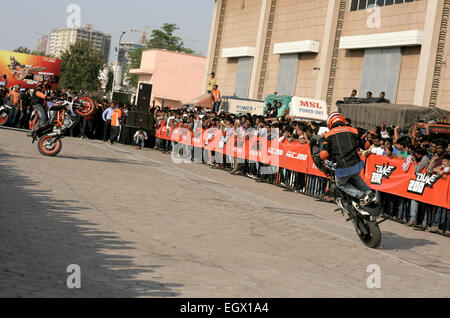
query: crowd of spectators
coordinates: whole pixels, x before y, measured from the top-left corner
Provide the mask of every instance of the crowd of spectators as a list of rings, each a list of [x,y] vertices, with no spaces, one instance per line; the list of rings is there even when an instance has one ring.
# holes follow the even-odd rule
[[[285,142],[303,144],[308,144],[312,135],[320,135],[328,131],[325,122],[313,121],[298,121],[291,117],[275,103],[277,108],[267,105],[265,116],[245,114],[233,114],[221,112],[217,113],[196,108],[175,110],[153,107],[149,109],[155,118],[155,129],[166,127],[169,136],[178,126],[193,132],[194,128],[201,127],[209,132],[220,128],[223,137],[221,142],[227,143],[227,137],[233,134],[237,137],[235,143],[242,142],[251,135],[262,137],[266,135],[269,140],[277,138],[279,142]],[[394,125],[388,125],[384,123],[372,130],[357,129],[365,145],[360,154],[365,157],[376,155],[403,160],[402,168],[405,173],[414,168],[416,172],[423,171],[428,174],[437,174],[445,179],[450,172],[449,135],[424,135],[417,129],[406,130]],[[215,153],[206,150],[202,157],[201,161],[213,168],[226,170],[233,174],[245,175],[258,180],[269,182],[283,186],[290,190],[320,197],[326,196],[327,184],[327,179],[303,174],[283,168],[271,167],[273,174],[261,174],[260,172],[264,164],[247,160],[245,161],[225,157],[217,162]],[[384,214],[399,222],[411,227],[421,230],[450,235],[450,212],[443,208],[432,206],[416,201],[380,192],[376,194],[378,195],[382,204]],[[179,145],[175,142],[157,138],[154,148],[188,160],[199,160],[194,154],[196,148],[185,145]],[[347,118],[347,124],[352,125],[351,119]],[[212,132],[207,135],[212,137]]]
[[[357,97],[358,93],[358,92],[355,88],[352,92],[350,97],[345,97],[343,101],[338,101],[337,104],[344,103],[348,104],[361,103],[390,103],[390,100],[386,99],[386,94],[384,91],[380,92],[379,97],[373,97],[373,93],[370,91],[367,92],[365,98],[361,98]]]
[[[66,132],[68,136],[85,139],[94,139],[101,140],[113,144],[118,140],[122,124],[126,123],[127,115],[129,111],[136,111],[135,107],[128,106],[127,104],[120,104],[114,101],[111,102],[106,99],[101,100],[96,100],[96,109],[94,114],[88,117],[82,118]],[[0,104],[7,104],[12,107],[6,126],[14,128],[29,129],[33,113],[32,92],[27,88],[22,89],[19,84],[9,89],[2,83],[6,83],[6,80],[0,83]],[[81,96],[77,93],[68,88],[67,90],[54,90],[50,92],[50,97],[47,102],[46,109],[55,100],[63,100],[71,102]]]
[[[169,136],[176,128],[181,127],[191,132],[200,127],[210,132],[208,136],[212,138],[212,131],[219,129],[222,133],[222,144],[229,142],[227,136],[237,136],[235,143],[242,143],[251,135],[289,143],[308,144],[312,135],[320,135],[328,131],[326,123],[317,121],[299,121],[289,116],[289,105],[284,105],[279,101],[267,104],[263,116],[247,114],[234,114],[197,108],[170,109],[165,107],[151,106],[148,111],[155,119],[155,129],[165,127]],[[384,123],[372,130],[358,129],[365,146],[361,153],[365,157],[376,155],[403,160],[402,170],[407,172],[411,169],[431,175],[436,174],[446,179],[450,172],[449,135],[423,135],[418,129],[404,130],[397,126]],[[290,190],[316,196],[326,197],[328,179],[308,175],[282,168],[268,166],[258,162],[245,161],[224,157],[218,161],[214,152],[205,151],[199,160],[213,168],[223,169],[237,175],[244,175],[262,181],[269,182],[283,186]],[[406,225],[436,233],[450,234],[450,214],[448,210],[438,207],[384,193],[378,193],[385,214]],[[83,118],[66,133],[73,137],[102,140],[112,144],[117,141],[121,130],[121,125],[125,124],[128,112],[137,108],[104,99],[96,101],[97,107],[96,112],[91,117]],[[6,101],[15,108],[7,125],[19,128],[27,128],[33,110],[30,91],[19,87],[8,89],[0,84],[0,103]],[[154,142],[154,148],[188,160],[198,160],[194,155],[195,147],[179,145],[175,142],[157,138]],[[152,138],[144,128],[134,134],[133,139],[137,149],[142,149]],[[70,90],[62,91],[57,90],[52,92],[52,97],[70,101],[76,99],[78,94]],[[213,74],[210,79],[211,95],[217,87]],[[260,173],[264,168],[274,173]],[[346,118],[347,124],[352,125],[351,118]],[[351,99],[358,93],[353,90]],[[382,91],[380,98],[385,98]]]

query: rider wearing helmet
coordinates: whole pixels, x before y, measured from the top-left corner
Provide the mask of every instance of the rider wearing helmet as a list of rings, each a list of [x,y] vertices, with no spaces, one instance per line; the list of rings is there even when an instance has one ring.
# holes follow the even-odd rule
[[[39,121],[35,129],[37,129],[47,124],[48,118],[47,113],[44,107],[50,89],[49,80],[45,77],[42,82],[38,83],[33,92],[32,99],[34,109],[39,117]]]
[[[336,162],[335,179],[337,186],[350,196],[359,199],[362,205],[364,206],[377,201],[376,196],[366,184],[360,175],[360,171],[364,169],[364,163],[361,159],[358,153],[359,149],[364,147],[358,133],[357,129],[346,125],[346,121],[343,115],[339,113],[334,113],[329,116],[327,123],[330,130],[324,136],[323,145],[323,149],[320,153],[320,159],[325,160],[329,159]]]

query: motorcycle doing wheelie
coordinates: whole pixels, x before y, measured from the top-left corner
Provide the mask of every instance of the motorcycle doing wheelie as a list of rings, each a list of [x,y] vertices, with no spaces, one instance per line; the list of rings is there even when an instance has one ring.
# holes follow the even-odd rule
[[[66,131],[79,122],[81,118],[92,116],[94,114],[96,106],[92,98],[84,96],[78,98],[73,101],[56,101],[49,107],[48,114],[49,121],[41,127],[36,127],[37,123],[39,120],[37,112],[35,114],[30,123],[31,132],[29,135],[33,139],[32,143],[38,140],[37,146],[40,153],[45,156],[55,156],[62,150],[62,140],[65,136]]]
[[[343,215],[347,216],[347,221],[352,221],[358,236],[363,243],[365,245],[371,248],[377,248],[381,242],[381,231],[378,225],[386,220],[376,221],[381,214],[381,208],[379,203],[372,203],[366,206],[361,206],[359,199],[353,198],[351,197],[338,187],[335,181],[335,170],[336,164],[333,162],[328,160],[322,161],[320,158],[321,144],[320,146],[321,140],[319,136],[315,136],[311,140],[310,148],[313,160],[317,168],[327,175],[330,181],[327,194],[332,197],[339,207],[336,211],[341,211]]]

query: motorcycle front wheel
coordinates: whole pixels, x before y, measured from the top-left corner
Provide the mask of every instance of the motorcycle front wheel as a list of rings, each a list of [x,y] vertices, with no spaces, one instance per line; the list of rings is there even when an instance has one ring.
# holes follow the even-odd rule
[[[38,143],[37,146],[40,153],[45,156],[56,156],[61,151],[62,147],[62,142],[60,138],[58,137],[53,137],[46,135],[40,138]]]
[[[0,116],[0,126],[2,126],[6,125],[6,124],[8,121],[9,117],[7,113],[1,113]]]
[[[381,241],[381,232],[378,223],[375,221],[371,221],[364,217],[358,216],[353,221],[355,228],[360,239],[367,247],[375,249],[380,245]]]
[[[75,113],[79,116],[84,117],[82,118],[91,116],[95,113],[96,105],[93,99],[89,97],[85,96],[81,96],[75,101],[75,105],[73,109]]]

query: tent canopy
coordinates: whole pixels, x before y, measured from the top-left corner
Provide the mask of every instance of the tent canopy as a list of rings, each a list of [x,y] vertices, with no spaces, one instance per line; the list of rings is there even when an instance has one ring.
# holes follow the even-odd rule
[[[204,94],[192,100],[185,104],[191,104],[195,106],[196,107],[203,107],[212,108],[212,99],[211,94]]]

